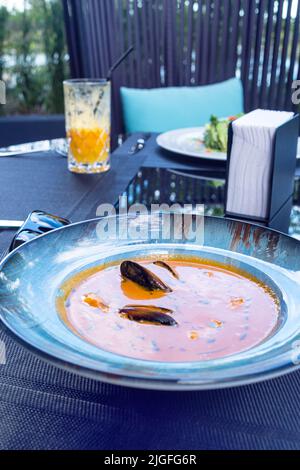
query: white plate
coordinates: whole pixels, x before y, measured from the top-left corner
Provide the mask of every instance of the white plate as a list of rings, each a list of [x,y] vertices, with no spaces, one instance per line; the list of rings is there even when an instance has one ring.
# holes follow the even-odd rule
[[[227,156],[226,153],[209,150],[204,146],[203,140],[205,129],[204,127],[191,128],[179,129],[161,134],[157,138],[157,144],[161,147],[169,151],[179,154],[191,157],[226,161]]]
[[[209,159],[221,161],[226,161],[227,157],[226,153],[209,150],[204,146],[203,140],[205,129],[204,127],[196,127],[192,128],[179,129],[160,134],[157,138],[157,144],[164,149],[178,154],[190,157],[205,159]],[[300,159],[300,137],[298,143],[297,159]]]

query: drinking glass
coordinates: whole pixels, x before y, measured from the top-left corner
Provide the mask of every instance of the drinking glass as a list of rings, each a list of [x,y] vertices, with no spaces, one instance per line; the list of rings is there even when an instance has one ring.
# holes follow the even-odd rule
[[[111,105],[110,101],[111,95],[111,85],[110,81],[103,79],[96,80],[92,79],[75,79],[64,81],[65,112],[66,120],[66,131],[69,145],[68,156],[68,167],[71,172],[80,173],[101,173],[109,170],[110,166],[110,135]]]

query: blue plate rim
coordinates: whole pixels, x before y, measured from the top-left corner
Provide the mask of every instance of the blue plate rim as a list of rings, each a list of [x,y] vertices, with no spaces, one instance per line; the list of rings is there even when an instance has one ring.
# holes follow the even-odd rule
[[[300,364],[296,365],[292,361],[288,361],[274,372],[273,368],[258,376],[248,378],[248,376],[240,380],[236,380],[231,378],[227,381],[215,383],[206,383],[194,381],[185,381],[157,378],[159,379],[152,378],[148,379],[138,377],[119,374],[114,374],[98,371],[66,361],[29,343],[17,334],[4,319],[0,311],[0,319],[7,333],[24,347],[39,357],[41,357],[48,362],[66,370],[80,374],[86,377],[118,385],[123,385],[138,388],[174,390],[197,390],[201,389],[206,390],[239,386],[251,383],[256,383],[290,373],[300,368]],[[52,233],[88,223],[94,223],[104,218],[98,217],[73,223],[67,226],[58,228],[50,232],[41,235],[36,238],[25,243],[8,254],[0,261],[0,272],[9,259],[13,257],[17,251],[21,251],[24,246],[35,243],[38,239],[49,236]],[[296,244],[300,242],[286,234],[279,231],[263,227],[261,225],[237,219],[212,216],[204,216],[208,219],[237,223],[241,223],[247,226],[259,228],[271,233],[276,233],[285,238],[292,239]]]

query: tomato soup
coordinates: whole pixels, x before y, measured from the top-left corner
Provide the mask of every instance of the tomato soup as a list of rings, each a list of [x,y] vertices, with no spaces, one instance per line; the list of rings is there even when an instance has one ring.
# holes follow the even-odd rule
[[[63,321],[72,331],[83,339],[104,350],[130,357],[144,360],[173,362],[202,361],[226,357],[250,349],[264,341],[274,330],[278,322],[279,312],[279,301],[271,289],[256,279],[237,269],[201,259],[175,257],[133,260],[140,266],[141,274],[153,275],[154,280],[161,284],[146,288],[132,276],[126,277],[126,273],[120,264],[105,265],[82,272],[66,282],[61,289],[63,295],[57,298],[57,307]]]

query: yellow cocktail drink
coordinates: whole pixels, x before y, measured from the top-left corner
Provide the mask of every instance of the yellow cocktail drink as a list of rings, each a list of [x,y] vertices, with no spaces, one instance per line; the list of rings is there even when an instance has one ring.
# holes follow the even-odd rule
[[[67,136],[69,143],[69,161],[68,165],[70,171],[80,173],[98,173],[106,171],[110,168],[109,162],[110,156],[110,82],[103,80],[69,80],[64,82],[66,125]]]

